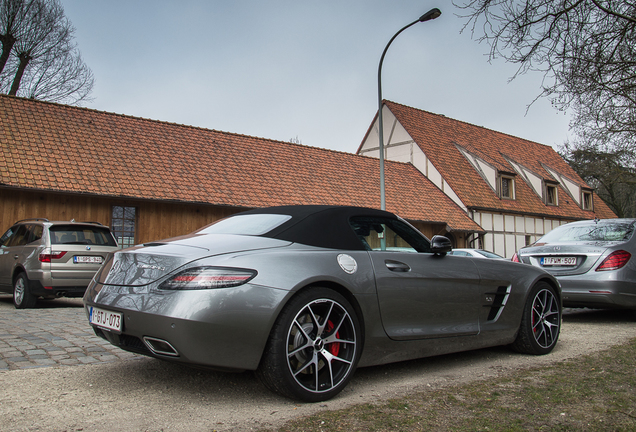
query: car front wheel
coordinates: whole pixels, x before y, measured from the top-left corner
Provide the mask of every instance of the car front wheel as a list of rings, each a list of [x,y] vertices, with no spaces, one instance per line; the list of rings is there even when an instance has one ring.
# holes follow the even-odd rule
[[[18,309],[31,308],[35,306],[37,299],[34,295],[31,294],[30,287],[30,283],[25,273],[21,273],[15,278],[13,290],[13,294],[14,306]]]
[[[359,321],[350,303],[340,294],[332,290],[324,288],[310,288],[293,298],[280,314],[272,331],[260,365],[257,374],[263,383],[271,390],[292,399],[313,402],[328,400],[340,392],[346,385],[355,371],[360,354],[361,342]]]
[[[552,351],[556,344],[560,333],[562,311],[561,304],[554,287],[545,282],[539,282],[532,289],[525,305],[521,323],[517,337],[512,346],[516,351],[530,354],[541,355],[546,354]]]

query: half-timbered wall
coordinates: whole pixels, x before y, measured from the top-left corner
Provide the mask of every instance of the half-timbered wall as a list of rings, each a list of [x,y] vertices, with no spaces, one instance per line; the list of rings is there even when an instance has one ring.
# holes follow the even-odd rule
[[[493,252],[508,258],[512,257],[519,249],[536,241],[544,234],[561,225],[573,221],[571,220],[560,220],[514,215],[472,212],[471,217],[487,232],[477,238],[469,239],[469,247],[482,248]]]

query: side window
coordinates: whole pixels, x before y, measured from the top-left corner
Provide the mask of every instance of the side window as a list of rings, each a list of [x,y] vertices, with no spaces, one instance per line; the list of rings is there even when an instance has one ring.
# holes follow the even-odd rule
[[[7,246],[11,247],[16,246],[21,246],[26,244],[30,233],[26,225],[20,225],[17,229],[15,233],[10,239],[7,243]]]
[[[136,212],[136,207],[112,206],[112,215],[111,230],[117,241],[118,245],[122,248],[133,246],[135,242]]]
[[[29,225],[30,236],[28,239],[28,243],[31,243],[39,241],[42,238],[43,228],[41,225]]]
[[[360,240],[368,251],[418,252],[430,252],[430,242],[416,230],[406,223],[400,220],[379,218],[363,217],[353,217],[350,221],[351,226]]]
[[[9,241],[12,236],[15,232],[17,228],[14,226],[10,228],[0,237],[0,246],[8,246]]]

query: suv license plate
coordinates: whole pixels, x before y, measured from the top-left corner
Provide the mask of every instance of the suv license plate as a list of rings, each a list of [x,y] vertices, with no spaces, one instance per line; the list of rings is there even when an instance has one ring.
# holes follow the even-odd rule
[[[117,332],[121,332],[122,328],[122,321],[123,321],[121,313],[108,311],[92,307],[90,307],[89,312],[89,320],[90,324],[103,328]]]
[[[74,256],[74,263],[79,263],[98,264],[102,264],[103,260],[103,256]]]
[[[541,260],[541,266],[576,266],[576,257],[542,257]]]

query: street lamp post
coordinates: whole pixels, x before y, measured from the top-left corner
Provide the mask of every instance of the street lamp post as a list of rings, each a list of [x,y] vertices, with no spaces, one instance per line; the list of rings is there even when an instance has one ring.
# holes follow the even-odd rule
[[[381,206],[382,211],[386,209],[384,167],[384,144],[383,129],[382,106],[381,74],[383,61],[389,47],[396,37],[405,30],[410,27],[419,22],[425,22],[437,18],[441,15],[441,11],[437,7],[429,11],[416,20],[402,28],[390,39],[383,52],[379,63],[378,72],[378,104],[379,108],[378,112],[379,130],[380,173],[380,184]]]

